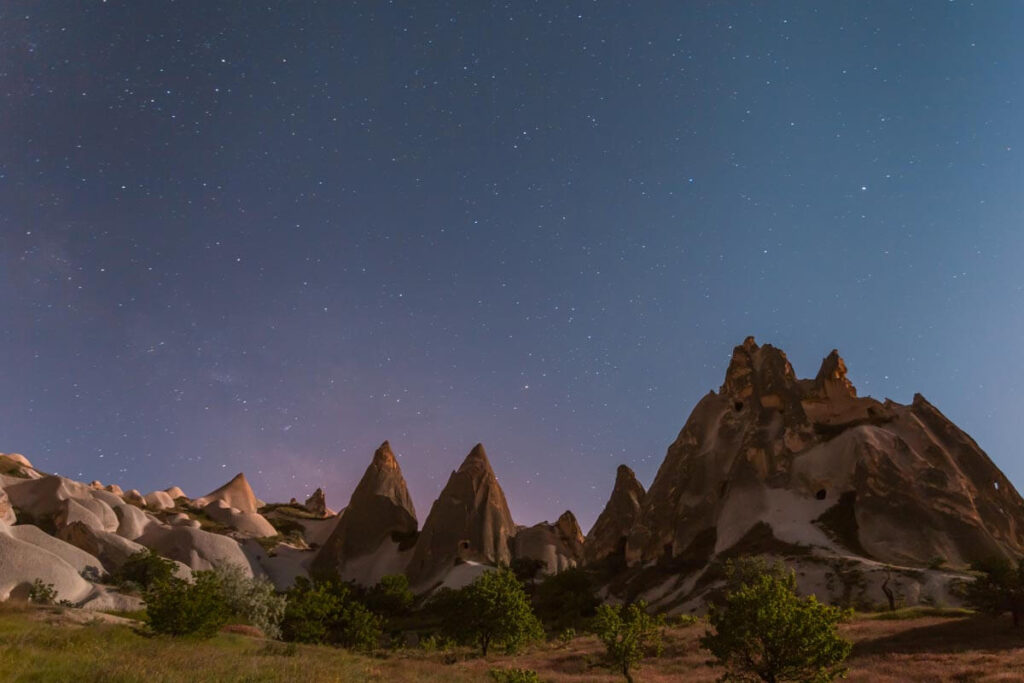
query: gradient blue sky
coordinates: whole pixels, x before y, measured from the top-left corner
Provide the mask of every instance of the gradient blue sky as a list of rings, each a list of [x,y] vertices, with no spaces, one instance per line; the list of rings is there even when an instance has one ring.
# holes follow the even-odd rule
[[[732,348],[749,334],[786,350],[799,376],[813,376],[822,357],[838,346],[861,393],[908,403],[918,390],[979,441],[1012,480],[1024,484],[1019,448],[1024,321],[1024,51],[1019,47],[1024,5],[1017,2],[640,3],[110,2],[4,2],[0,15],[0,451],[22,451],[44,470],[146,490],[177,484],[196,497],[244,470],[265,500],[303,497],[322,484],[331,504],[342,507],[381,440],[392,440],[422,519],[448,476],[478,440],[484,443],[519,523],[552,519],[569,507],[587,529],[607,499],[617,464],[628,463],[647,486],[697,398],[720,385]]]

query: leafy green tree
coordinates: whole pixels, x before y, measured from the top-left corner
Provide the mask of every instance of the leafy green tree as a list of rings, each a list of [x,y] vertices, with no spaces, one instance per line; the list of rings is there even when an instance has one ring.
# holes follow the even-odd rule
[[[664,626],[664,619],[662,615],[653,616],[647,613],[645,601],[638,602],[618,607],[605,604],[598,607],[592,626],[594,632],[605,646],[608,658],[615,669],[619,670],[629,683],[633,683],[633,672],[647,655],[660,656],[662,649],[662,633]]]
[[[791,572],[782,576],[775,570],[756,576],[746,576],[740,586],[729,591],[722,602],[710,604],[708,621],[714,632],[709,630],[701,639],[701,645],[710,651],[727,670],[725,680],[774,682],[781,681],[830,681],[845,674],[842,664],[850,653],[851,644],[839,636],[836,630],[838,622],[849,617],[850,611],[837,609],[821,603],[813,596],[802,598],[797,595],[795,574]]]
[[[230,611],[235,615],[241,617],[261,630],[267,637],[277,639],[281,636],[280,624],[285,612],[286,600],[284,596],[278,594],[273,584],[265,577],[250,577],[237,564],[216,568],[214,572],[219,582],[222,595]]]
[[[215,573],[208,571],[194,572],[192,583],[176,578],[153,583],[144,593],[149,625],[155,632],[172,635],[196,635],[200,637],[211,637],[227,622],[232,611],[224,597],[220,581]]]
[[[287,601],[281,626],[283,640],[310,643],[327,643],[355,649],[371,649],[376,645],[381,635],[382,619],[368,610],[363,604],[356,599],[349,587],[339,581],[319,581],[315,583],[300,576],[287,594]]]
[[[414,601],[414,596],[410,588],[408,579],[404,574],[384,575],[378,583],[367,591],[364,598],[365,605],[372,611],[386,617],[400,616],[408,613]]]
[[[147,548],[132,554],[114,573],[112,577],[115,582],[123,587],[137,587],[142,590],[146,590],[155,584],[170,581],[175,575],[176,564],[171,560],[163,557],[152,550]]]
[[[508,652],[515,652],[526,642],[543,637],[543,630],[531,608],[526,593],[513,572],[508,567],[485,572],[469,585],[457,591],[444,592],[436,598],[435,606],[442,615],[445,631],[458,641],[477,645],[485,657],[492,644],[502,644]]]
[[[586,620],[594,616],[596,608],[600,601],[596,595],[596,586],[590,573],[582,568],[572,568],[547,576],[535,589],[534,604],[537,615],[546,626],[555,631],[563,631],[569,628],[582,627]]]
[[[968,603],[980,611],[987,612],[997,617],[1009,611],[1014,627],[1019,627],[1024,611],[1024,559],[1020,560],[1014,565],[1009,560],[1000,557],[988,559],[974,564],[972,568],[982,574],[964,588]]]

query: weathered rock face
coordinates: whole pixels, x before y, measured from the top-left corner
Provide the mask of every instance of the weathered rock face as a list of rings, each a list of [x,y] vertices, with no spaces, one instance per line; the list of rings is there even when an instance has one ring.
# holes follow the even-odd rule
[[[453,472],[426,519],[407,572],[413,584],[422,585],[435,581],[458,562],[473,561],[492,564],[511,562],[510,540],[516,530],[504,494],[490,465],[482,444],[477,444],[457,471]]]
[[[835,351],[825,358],[814,380],[798,380],[783,352],[749,338],[735,350],[721,392],[708,394],[698,403],[666,457],[641,506],[640,517],[627,538],[626,557],[631,565],[656,561],[667,567],[702,565],[713,555],[749,544],[752,533],[783,544],[809,546],[867,556],[885,562],[921,565],[938,556],[953,564],[964,564],[987,555],[1024,553],[1024,501],[978,445],[919,395],[910,406],[858,397],[847,377],[845,364]]]
[[[542,522],[533,526],[519,529],[513,541],[515,557],[538,560],[544,563],[543,572],[549,574],[556,573],[582,564],[584,549],[584,537],[575,517],[571,511],[565,511],[554,524]]]
[[[610,497],[605,507],[588,533],[584,545],[584,556],[587,563],[595,563],[613,556],[624,557],[626,541],[630,531],[639,518],[641,502],[644,498],[645,492],[632,469],[624,465],[620,465],[617,470],[615,483]]]
[[[356,488],[340,520],[321,550],[314,564],[314,570],[322,572],[337,572],[345,575],[345,566],[357,558],[374,554],[385,544],[410,547],[418,525],[414,506],[398,463],[387,440],[374,453],[373,459]],[[370,578],[358,577],[367,583]]]
[[[304,507],[311,513],[320,517],[327,517],[326,497],[322,488],[317,488],[314,492],[305,502]]]

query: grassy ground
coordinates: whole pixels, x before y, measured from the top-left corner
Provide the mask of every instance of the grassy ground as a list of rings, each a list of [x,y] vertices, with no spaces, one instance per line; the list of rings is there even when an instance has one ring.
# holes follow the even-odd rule
[[[497,655],[483,659],[470,657],[468,653],[428,653],[401,650],[370,658],[327,647],[293,646],[225,633],[207,641],[148,636],[130,624],[74,623],[94,617],[77,610],[44,610],[0,606],[0,681],[68,681],[138,683],[221,681],[353,681],[462,683],[490,681],[489,669],[521,667],[537,670],[543,680],[558,683],[610,683],[621,680],[600,665],[600,645],[593,637],[579,637],[566,645],[552,643],[536,646],[515,657]],[[866,614],[841,627],[844,635],[854,641],[849,680],[865,683],[895,683],[899,681],[1024,681],[1024,633],[1010,629],[1009,620],[916,610],[899,619],[880,619]],[[705,627],[699,624],[668,630],[664,657],[646,662],[636,678],[647,683],[678,681],[708,682],[716,680],[722,671],[707,665],[708,655],[696,644]]]

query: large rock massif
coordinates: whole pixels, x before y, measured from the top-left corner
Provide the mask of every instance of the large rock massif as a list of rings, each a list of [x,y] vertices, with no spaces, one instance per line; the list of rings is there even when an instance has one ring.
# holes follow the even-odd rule
[[[242,473],[208,495],[191,501],[177,486],[147,494],[97,482],[88,485],[38,471],[24,456],[0,453],[0,599],[24,597],[35,578],[53,584],[61,598],[102,609],[132,604],[96,581],[102,573],[115,571],[134,552],[147,547],[180,563],[179,573],[232,564],[286,588],[299,576],[329,575],[371,586],[386,574],[405,573],[418,592],[463,585],[491,567],[529,559],[546,574],[585,564],[601,579],[605,597],[619,599],[642,597],[661,609],[695,611],[721,580],[722,560],[759,553],[779,557],[796,567],[801,588],[827,599],[859,604],[881,602],[884,585],[906,603],[956,601],[950,588],[970,562],[993,555],[1024,556],[1024,500],[975,442],[918,394],[910,405],[859,397],[837,352],[827,355],[814,379],[798,379],[782,350],[748,339],[735,350],[722,387],[699,400],[646,492],[630,468],[620,465],[608,503],[586,537],[569,510],[553,522],[517,527],[483,446],[478,444],[452,474],[421,528],[398,461],[387,441],[380,445],[345,509],[335,515],[319,488],[305,502],[267,505],[258,499]]]

